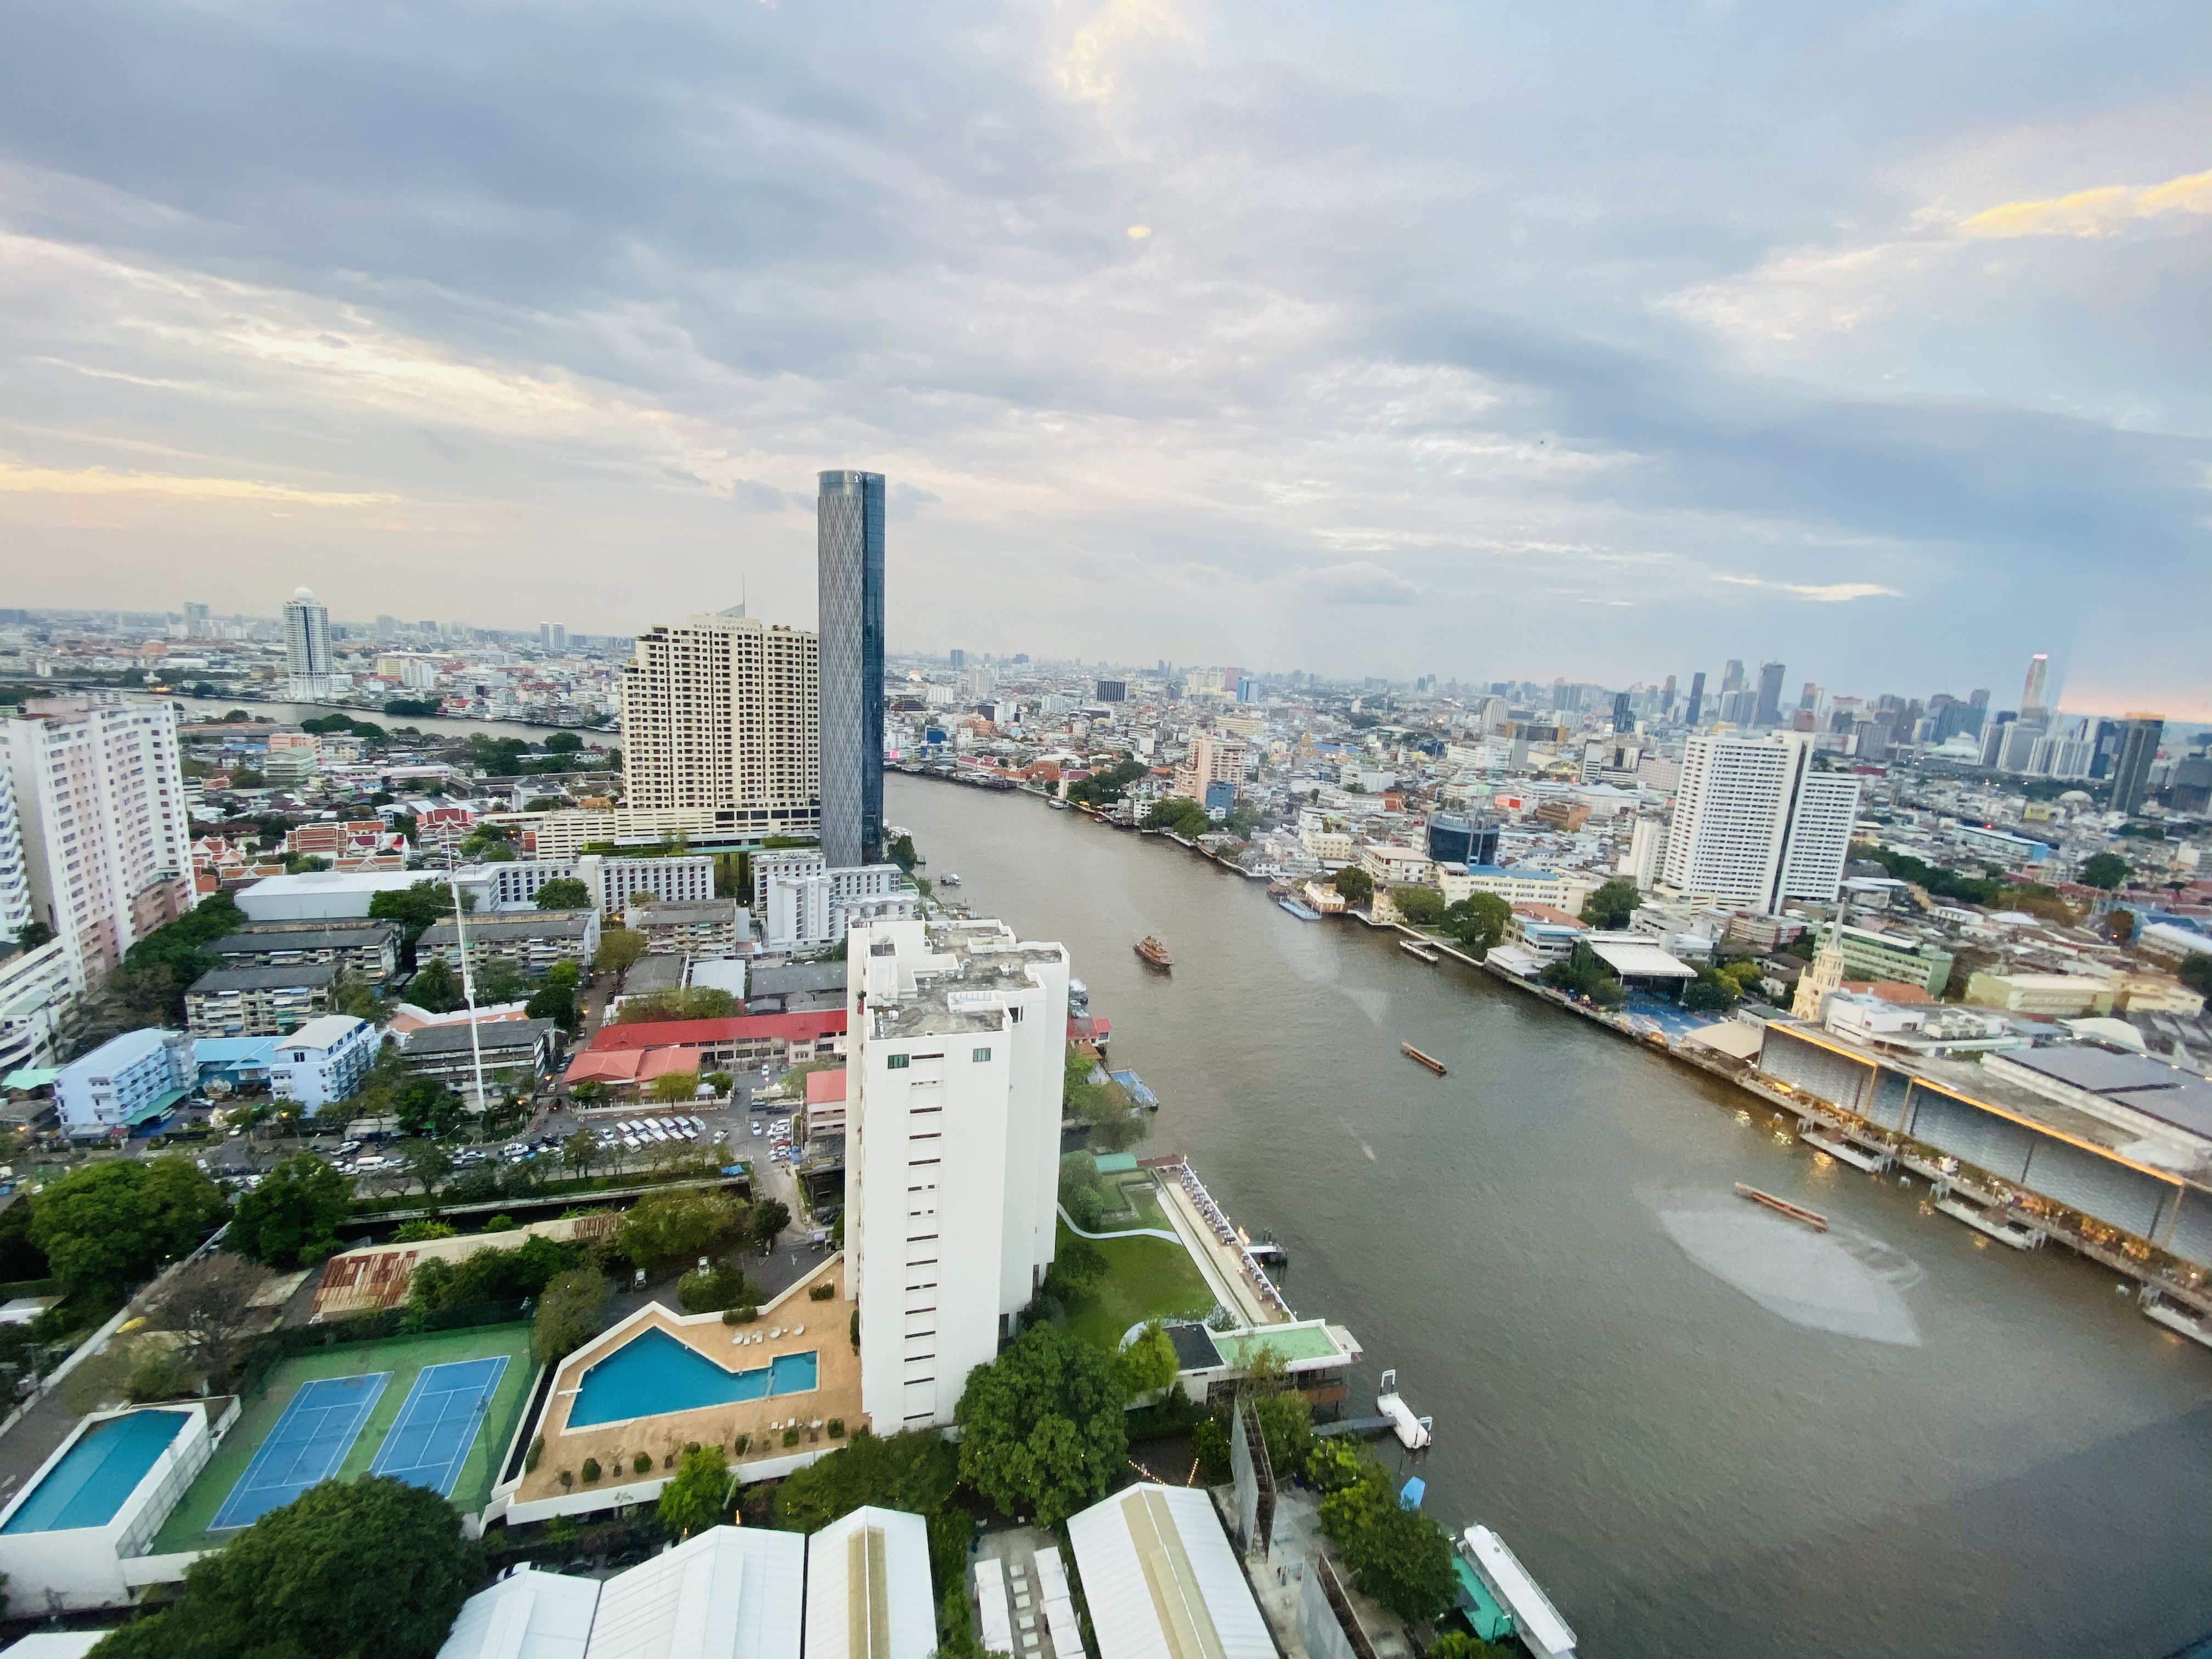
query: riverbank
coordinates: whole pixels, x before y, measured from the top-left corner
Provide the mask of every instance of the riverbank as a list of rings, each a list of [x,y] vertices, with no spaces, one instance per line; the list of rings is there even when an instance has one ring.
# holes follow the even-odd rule
[[[2184,1336],[2158,1329],[2067,1252],[2008,1250],[1928,1206],[1928,1189],[1808,1155],[1786,1121],[1724,1077],[1689,1064],[1658,1065],[1545,998],[1405,957],[1391,931],[1321,927],[1228,895],[1213,860],[1171,857],[993,792],[931,790],[894,775],[886,805],[943,866],[964,872],[964,902],[1073,952],[1097,1006],[1115,1012],[1116,1061],[1138,1068],[1165,1103],[1156,1136],[1188,1157],[1224,1206],[1267,1224],[1297,1265],[1295,1303],[1346,1318],[1369,1352],[1354,1397],[1391,1365],[1440,1428],[1420,1469],[1439,1520],[1498,1527],[1577,1624],[1588,1652],[1728,1659],[1900,1659],[1929,1650],[1991,1659],[2084,1653],[2159,1659],[2212,1630],[2212,1522],[2198,1496],[2212,1477],[2212,1365]],[[1820,1237],[1735,1195],[1739,1181],[1828,1216]],[[1176,950],[1172,976],[1146,970],[1128,945],[1149,933]],[[1407,1040],[1447,1063],[1449,1076],[1431,1078],[1401,1056]]]

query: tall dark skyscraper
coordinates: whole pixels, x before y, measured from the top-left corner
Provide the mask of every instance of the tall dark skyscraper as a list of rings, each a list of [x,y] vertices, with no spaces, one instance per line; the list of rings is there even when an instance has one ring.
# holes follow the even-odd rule
[[[1634,722],[1631,709],[1631,694],[1626,690],[1615,694],[1612,714],[1613,731],[1617,733],[1633,732]]]
[[[1765,663],[1761,665],[1753,725],[1764,728],[1770,728],[1781,724],[1780,704],[1785,667],[1782,663]]]
[[[1698,724],[1701,714],[1706,677],[1703,671],[1693,674],[1686,710],[1685,724],[1693,728]]]
[[[822,796],[821,845],[825,864],[832,869],[881,862],[883,847],[883,789],[884,621],[884,480],[881,474],[832,470],[818,475],[817,550]]]
[[[2139,811],[2148,792],[2149,775],[2162,736],[2163,722],[2160,716],[2131,713],[2123,720],[2118,753],[2112,769],[2113,783],[2110,810],[2130,814]]]

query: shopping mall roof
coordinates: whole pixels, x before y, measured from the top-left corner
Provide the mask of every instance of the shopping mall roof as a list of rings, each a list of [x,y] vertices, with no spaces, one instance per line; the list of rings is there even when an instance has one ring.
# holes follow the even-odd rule
[[[920,1515],[864,1505],[807,1539],[805,1650],[808,1659],[929,1659],[938,1648],[927,1527]]]
[[[1696,970],[1649,940],[1592,937],[1588,941],[1590,949],[1622,978],[1691,980],[1696,978]]]
[[[1277,1650],[1208,1495],[1202,1488],[1134,1485],[1072,1517],[1066,1524],[1101,1659],[1159,1659],[1162,1655],[1205,1655],[1209,1659],[1275,1659]]]

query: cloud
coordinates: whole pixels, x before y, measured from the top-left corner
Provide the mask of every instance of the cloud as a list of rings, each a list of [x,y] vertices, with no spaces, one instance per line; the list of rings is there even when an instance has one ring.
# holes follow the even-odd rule
[[[1334,605],[1408,605],[1419,603],[1424,590],[1417,584],[1385,568],[1369,561],[1352,561],[1327,566],[1296,570],[1283,579],[1283,585],[1299,597],[1313,602]]]
[[[1056,82],[1071,96],[1085,101],[1105,102],[1115,90],[1117,59],[1131,45],[1147,40],[1194,40],[1197,33],[1171,0],[1109,0],[1076,33],[1065,51],[1054,58],[1053,73]]]
[[[1820,603],[1843,603],[1867,598],[1905,598],[1899,590],[1873,583],[1796,584],[1739,575],[1722,574],[1715,578],[1723,583],[1787,593],[1794,597]]]
[[[117,471],[99,466],[65,471],[0,463],[0,492],[121,497],[150,495],[217,501],[250,501],[335,507],[390,504],[402,499],[392,494],[319,491],[253,480]]]
[[[2115,235],[2130,223],[2173,212],[2212,216],[2212,170],[2177,178],[2152,186],[2105,186],[2051,198],[2012,201],[1988,209],[1961,220],[1959,228],[1970,238],[2013,238],[2046,235],[2097,239]]]

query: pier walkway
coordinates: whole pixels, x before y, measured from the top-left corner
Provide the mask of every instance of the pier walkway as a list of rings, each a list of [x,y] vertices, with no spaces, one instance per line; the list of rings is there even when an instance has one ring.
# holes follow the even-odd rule
[[[1221,1304],[1245,1324],[1255,1327],[1282,1322],[1292,1317],[1288,1310],[1268,1302],[1250,1276],[1252,1267],[1241,1246],[1222,1243],[1181,1180],[1185,1166],[1179,1165],[1154,1171],[1163,1210]]]

